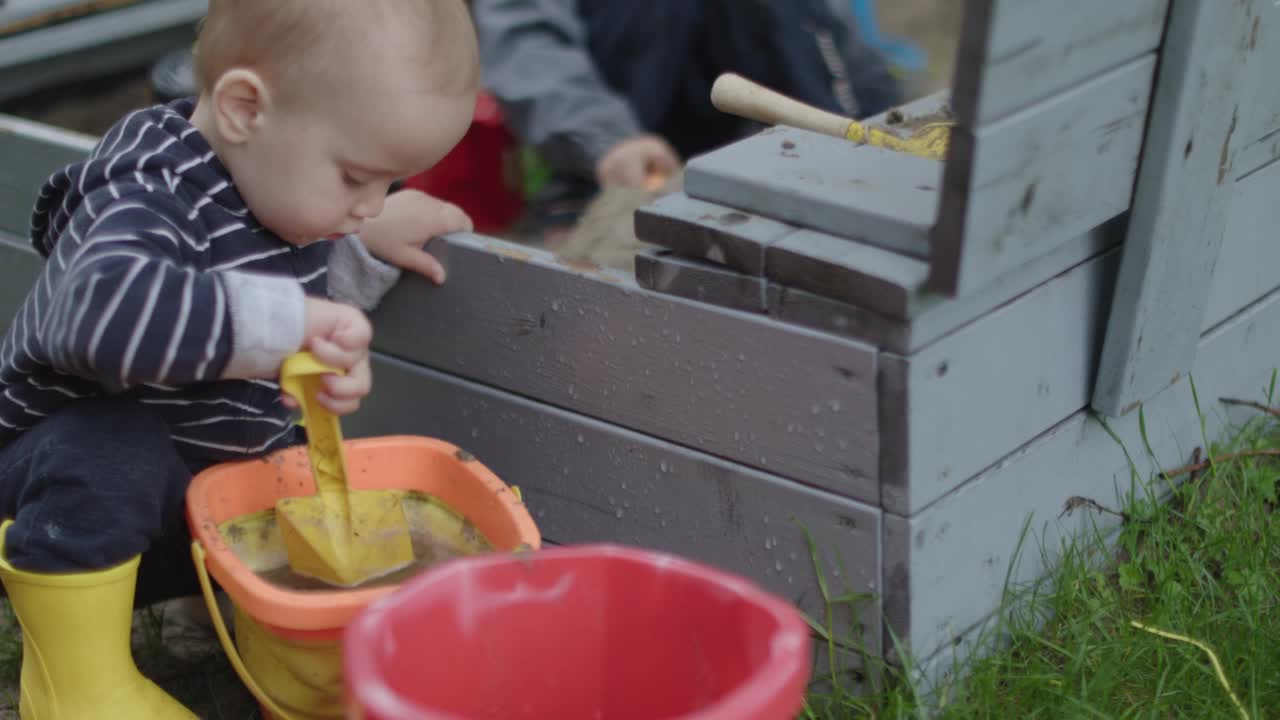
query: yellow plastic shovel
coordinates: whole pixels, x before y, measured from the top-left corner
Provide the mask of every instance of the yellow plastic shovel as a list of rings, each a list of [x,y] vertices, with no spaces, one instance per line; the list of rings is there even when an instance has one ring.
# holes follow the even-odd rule
[[[282,367],[281,388],[299,402],[308,436],[309,457],[316,488],[316,495],[279,499],[275,507],[291,570],[339,587],[351,587],[409,566],[415,559],[409,527],[402,507],[400,494],[393,490],[353,490],[348,486],[346,462],[339,419],[315,399],[323,375],[336,372],[305,351],[288,356]]]

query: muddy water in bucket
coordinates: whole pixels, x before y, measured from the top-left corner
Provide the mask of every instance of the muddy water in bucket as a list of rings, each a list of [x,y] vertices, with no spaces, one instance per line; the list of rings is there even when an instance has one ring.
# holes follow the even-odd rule
[[[278,707],[276,712],[263,715],[274,720],[336,720],[343,716],[342,698],[341,647],[336,636],[273,637],[261,624],[243,612],[237,611],[235,623],[236,643],[251,674],[264,679]],[[391,573],[374,577],[342,592],[354,592],[398,585],[435,564],[456,557],[491,551],[492,546],[475,525],[434,497],[420,492],[402,490],[393,494],[401,504],[416,558],[413,564]],[[334,587],[324,581],[293,571],[276,509],[272,508],[227,520],[218,527],[230,550],[255,576],[284,591],[322,597],[334,593]]]
[[[217,465],[195,476],[188,492],[188,519],[193,535],[192,556],[221,643],[238,675],[263,706],[265,718],[280,720],[342,720],[345,716],[342,633],[355,614],[395,591],[400,577],[421,572],[422,566],[357,587],[325,587],[286,573],[290,563],[275,509],[282,498],[312,495],[314,483],[306,445],[276,452],[264,459]],[[493,554],[540,548],[541,536],[519,494],[463,449],[437,439],[415,436],[389,436],[344,441],[353,490],[387,490],[403,514],[423,565],[466,554]],[[221,617],[214,593],[214,580],[226,591],[234,606],[234,636]]]
[[[422,493],[405,491],[400,497],[410,530],[415,559],[414,563],[393,573],[371,579],[359,587],[391,586],[399,584],[437,563],[456,557],[492,551],[491,545],[472,523],[436,499]],[[221,525],[220,529],[232,551],[256,574],[276,586],[295,591],[329,591],[333,589],[330,584],[296,573],[291,569],[276,513],[271,509],[231,520]]]

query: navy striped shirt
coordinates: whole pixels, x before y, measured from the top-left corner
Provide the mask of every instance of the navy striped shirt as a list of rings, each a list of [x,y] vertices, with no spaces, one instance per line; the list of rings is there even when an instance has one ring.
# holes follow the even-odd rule
[[[14,318],[0,348],[0,448],[75,399],[123,393],[159,410],[181,452],[189,457],[223,459],[259,455],[291,441],[293,413],[281,404],[274,374],[284,356],[301,346],[305,295],[331,295],[367,307],[395,282],[399,272],[371,258],[353,235],[335,243],[321,241],[301,248],[286,243],[253,219],[225,168],[202,135],[189,121],[194,103],[184,100],[131,113],[105,134],[88,158],[54,174],[41,190],[32,218],[31,241],[46,260],[41,276]]]

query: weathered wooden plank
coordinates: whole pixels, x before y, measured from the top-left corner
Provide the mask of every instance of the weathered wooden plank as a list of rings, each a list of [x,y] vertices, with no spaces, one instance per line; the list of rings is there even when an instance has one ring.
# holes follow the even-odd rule
[[[1052,0],[965,0],[965,17],[957,56],[953,86],[954,106],[959,124],[970,129],[979,128],[1061,92],[1096,75],[1152,51],[1160,45],[1169,0],[1082,0],[1066,4]]]
[[[928,257],[928,228],[932,225],[937,207],[942,163],[798,129],[776,127],[691,160],[686,168],[685,191],[691,197],[743,210],[796,225],[862,241],[918,257]]]
[[[1250,174],[1280,159],[1280,92],[1277,92],[1274,76],[1275,68],[1280,67],[1280,5],[1263,3],[1255,20],[1250,37],[1250,47],[1255,54],[1249,86],[1252,90],[1252,109],[1243,117],[1239,133],[1244,143],[1236,160],[1235,168],[1239,176]]]
[[[642,239],[668,247],[683,255],[714,261],[748,274],[763,274],[765,266],[764,251],[776,241],[796,230],[795,226],[762,217],[771,213],[756,206],[747,207],[745,212],[680,193],[659,200],[649,208],[641,209],[636,216],[637,235]],[[915,100],[864,120],[865,124],[898,131],[941,117],[951,118],[949,91],[944,90]],[[847,202],[847,194],[841,194],[837,183],[836,189],[817,198],[820,227],[824,215],[837,214],[825,226],[840,235],[854,231],[842,224],[846,217],[862,217],[858,213],[893,212],[899,209],[860,205],[857,213],[849,213],[841,206]],[[931,204],[912,213],[906,246],[915,248],[916,255],[927,255],[918,225],[930,221],[937,201],[930,200]],[[939,168],[917,164],[912,167],[925,167],[926,187],[936,187]],[[798,159],[792,140],[782,140],[783,158]],[[849,182],[863,186],[866,179],[865,173],[849,176]],[[787,210],[782,214],[788,217],[808,217],[806,212]],[[912,193],[922,187],[917,183],[909,188]],[[823,142],[830,145],[833,139],[827,138]],[[808,202],[807,195],[798,202]],[[783,162],[787,167],[796,163]],[[892,246],[896,241],[886,240]]]
[[[797,229],[793,226],[754,214],[695,199],[680,192],[666,195],[636,212],[634,222],[637,239],[668,248],[683,256],[715,262],[742,273],[764,275],[767,247]]]
[[[922,308],[910,321],[895,320],[855,305],[844,303],[793,288],[771,287],[769,314],[783,321],[864,341],[892,353],[908,355],[932,343],[1115,245],[1120,239],[1121,223],[1113,222],[1077,237],[1052,252],[1001,276],[977,293],[954,298],[946,298],[925,292],[915,300]]]
[[[622,273],[572,270],[552,254],[472,235],[451,236],[446,258],[452,280],[438,288],[417,277],[405,277],[374,314],[377,348],[390,354],[740,462],[870,503],[878,503],[875,367],[875,348],[745,313],[731,311],[641,289]]]
[[[1086,497],[1114,509],[1133,488],[1129,456],[1139,478],[1145,481],[1156,468],[1171,469],[1187,463],[1193,449],[1202,444],[1201,427],[1189,381],[1185,378],[1148,401],[1142,413],[1133,413],[1108,423],[1123,445],[1117,444],[1101,421],[1088,412],[1080,412],[1006,458],[998,465],[913,518],[885,516],[886,613],[892,628],[918,657],[928,657],[983,619],[1001,603],[1007,573],[1016,587],[1043,575],[1047,562],[1057,559],[1061,540],[1095,527],[1107,532],[1117,519],[1083,510],[1063,517],[1065,501],[1074,496]],[[1202,339],[1193,376],[1210,440],[1256,412],[1225,407],[1216,402],[1224,396],[1265,400],[1280,349],[1280,293],[1275,293]],[[1016,564],[1013,559],[1025,526],[1031,531]],[[1147,452],[1139,417],[1143,414],[1154,460]]]
[[[769,290],[769,306],[767,313],[780,321],[866,342],[882,349],[907,354],[916,341],[912,323],[893,319],[858,306],[845,303],[798,289],[772,284]]]
[[[168,51],[188,45],[194,40],[196,23],[207,11],[207,0],[165,0],[142,3],[7,37],[0,44],[0,101],[66,82],[100,76],[129,68],[143,66]]]
[[[768,283],[763,277],[738,273],[713,263],[688,259],[675,255],[672,250],[660,249],[640,252],[635,257],[635,277],[640,287],[657,292],[746,312],[764,313],[768,305]]]
[[[40,187],[47,177],[64,165],[81,159],[91,151],[96,139],[88,136],[58,129],[52,126],[32,122],[8,115],[0,115],[0,213],[0,231],[24,238],[28,234],[32,209]]]
[[[814,231],[807,230],[791,234],[775,242],[768,248],[766,273],[770,280],[788,287],[794,287],[862,307],[894,319],[907,320],[931,304],[920,292],[928,276],[929,267],[927,262],[857,241]]]
[[[1228,213],[1227,224],[1220,255],[1214,268],[1201,329],[1206,332],[1276,288],[1280,286],[1280,244],[1277,240],[1276,230],[1280,225],[1280,162],[1276,162],[1236,182]]]
[[[1263,2],[1255,7],[1256,14],[1251,24],[1248,48],[1256,57],[1251,67],[1252,75],[1248,80],[1254,101],[1248,109],[1242,107],[1240,135],[1245,142],[1251,144],[1267,136],[1280,132],[1280,93],[1277,89],[1274,72],[1280,65],[1280,4]]]
[[[1209,283],[1221,247],[1231,195],[1234,188],[1232,166],[1242,140],[1236,134],[1241,115],[1253,108],[1249,95],[1250,66],[1258,54],[1250,49],[1255,17],[1266,0],[1225,3],[1218,0],[1172,0],[1169,25],[1117,288],[1093,402],[1094,409],[1109,416],[1122,415],[1176,380],[1192,368],[1209,292]]]
[[[553,407],[379,355],[375,359],[375,388],[362,410],[343,422],[351,436],[411,434],[439,437],[464,448],[509,483],[518,486],[543,534],[558,543],[615,541],[678,553],[745,575],[821,618],[822,604],[802,527],[813,535],[827,580],[843,591],[878,592],[880,517],[876,508]],[[857,621],[865,624],[868,648],[876,649],[882,628],[877,605],[872,604]]]
[[[1000,274],[1016,268],[1128,210],[1140,151],[1156,56],[1146,55],[1016,114],[974,130],[958,127],[953,131],[938,218],[932,234],[933,252],[929,287],[948,295],[963,295],[976,291]]]
[[[900,515],[911,516],[1003,458],[1011,448],[1019,447],[1088,404],[1119,252],[1113,251],[1080,266],[913,355],[905,357],[885,353],[880,357],[881,387],[880,410],[882,507]]]
[[[85,2],[84,0],[15,0],[0,3],[0,37],[5,37],[66,21],[116,9],[147,0],[118,0],[108,3]]]
[[[1237,179],[1241,179],[1255,173],[1280,160],[1280,130],[1277,130],[1242,148],[1237,155],[1235,168]]]

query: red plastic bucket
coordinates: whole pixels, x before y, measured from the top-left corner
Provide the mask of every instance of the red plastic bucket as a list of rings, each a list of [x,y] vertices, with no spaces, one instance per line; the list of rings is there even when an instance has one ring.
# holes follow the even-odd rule
[[[459,144],[435,166],[405,180],[405,187],[415,189],[458,205],[472,218],[477,232],[494,234],[509,229],[523,212],[524,204],[518,143],[506,126],[498,102],[489,92],[481,91],[478,96],[475,114],[471,126]]]
[[[351,717],[372,720],[515,720],[519,719],[596,720],[792,720],[801,709],[810,671],[811,641],[806,623],[793,606],[737,576],[669,555],[610,545],[583,545],[527,553],[468,557],[440,565],[365,609],[346,629],[344,659]]]

